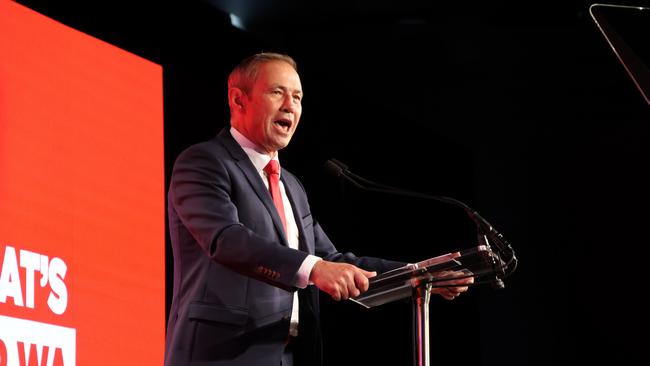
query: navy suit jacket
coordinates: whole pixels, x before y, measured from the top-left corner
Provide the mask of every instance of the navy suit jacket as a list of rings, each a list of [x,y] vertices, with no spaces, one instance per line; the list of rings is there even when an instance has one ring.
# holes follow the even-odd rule
[[[168,197],[169,224],[174,260],[173,296],[167,328],[165,366],[204,365],[240,365],[255,366],[278,365],[287,339],[297,272],[308,252],[326,260],[352,263],[362,268],[382,272],[404,264],[370,257],[357,257],[350,253],[339,253],[312,216],[304,188],[295,176],[283,169],[281,175],[299,230],[300,251],[289,248],[282,227],[282,222],[261,177],[243,150],[225,128],[213,139],[190,147],[180,154],[174,165]],[[299,357],[306,365],[318,365],[321,361],[320,332],[318,322],[318,291],[313,285],[299,291],[300,304]]]

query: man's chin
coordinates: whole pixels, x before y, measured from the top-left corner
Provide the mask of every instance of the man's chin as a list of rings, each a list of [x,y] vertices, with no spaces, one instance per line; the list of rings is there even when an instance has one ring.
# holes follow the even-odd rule
[[[291,139],[289,136],[289,138],[283,139],[279,139],[273,142],[272,146],[273,150],[274,151],[278,151],[288,146],[289,143]]]

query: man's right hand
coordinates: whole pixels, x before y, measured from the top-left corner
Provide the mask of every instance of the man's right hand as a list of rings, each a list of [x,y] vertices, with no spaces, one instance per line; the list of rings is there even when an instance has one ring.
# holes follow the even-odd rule
[[[313,266],[310,276],[310,281],[321,290],[329,294],[335,301],[345,300],[351,297],[355,297],[366,291],[369,285],[368,278],[376,276],[376,272],[369,272],[347,263],[329,262],[330,261],[320,260]]]

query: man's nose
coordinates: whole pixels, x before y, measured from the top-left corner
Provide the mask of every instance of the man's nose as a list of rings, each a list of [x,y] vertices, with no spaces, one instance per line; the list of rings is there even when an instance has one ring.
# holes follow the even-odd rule
[[[282,111],[288,113],[294,113],[296,110],[297,106],[297,102],[290,96],[284,98],[281,108]]]

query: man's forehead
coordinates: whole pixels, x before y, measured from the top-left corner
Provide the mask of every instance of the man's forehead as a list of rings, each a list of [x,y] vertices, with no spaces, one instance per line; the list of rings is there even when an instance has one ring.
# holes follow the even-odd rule
[[[298,74],[289,64],[283,63],[286,66],[281,66],[277,68],[271,67],[261,67],[256,79],[256,84],[257,84],[264,88],[281,88],[293,92],[298,92],[302,93],[302,88],[300,79]],[[269,65],[271,63],[268,63],[263,66]]]

